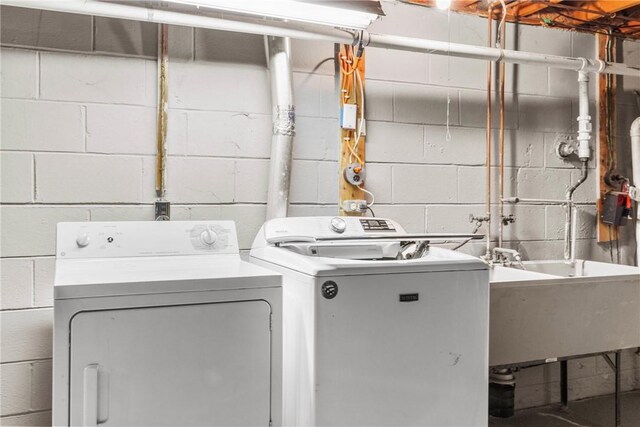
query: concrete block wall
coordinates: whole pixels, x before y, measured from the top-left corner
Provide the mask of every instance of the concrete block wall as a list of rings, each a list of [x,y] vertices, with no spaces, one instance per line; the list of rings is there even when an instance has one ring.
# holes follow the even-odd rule
[[[1,16],[2,175],[1,210],[2,289],[1,310],[1,421],[7,425],[42,425],[50,423],[52,296],[56,223],[61,221],[152,220],[155,171],[156,25],[2,7]],[[367,131],[368,187],[376,194],[375,214],[397,219],[411,232],[469,232],[468,215],[484,213],[484,148],[486,63],[468,60],[369,48],[367,52]],[[170,27],[168,198],[174,219],[236,219],[242,247],[247,250],[264,219],[270,140],[270,92],[262,38],[257,36]],[[533,67],[507,66],[506,194],[523,197],[562,197],[565,187],[579,177],[574,165],[560,161],[554,154],[556,137],[574,131],[577,112],[575,73]],[[291,215],[331,215],[337,212],[339,162],[337,96],[332,44],[294,41],[292,54],[297,112],[297,135],[294,153]],[[387,16],[374,24],[372,31],[485,46],[486,20],[391,2],[383,3]],[[562,257],[563,214],[557,207],[509,207],[517,221],[506,229],[507,242],[531,259]],[[508,24],[507,47],[566,55],[594,56],[594,39],[588,35]],[[519,373],[518,407],[534,406],[558,400],[558,381],[552,365]],[[609,249],[595,244],[595,174],[576,194],[581,203],[580,257],[609,260]],[[572,399],[611,392],[610,374],[593,358],[572,371]],[[640,79],[620,79],[618,146],[626,153],[625,135],[635,112],[632,91],[640,87]],[[634,353],[625,354],[625,388],[637,387],[640,368]],[[625,62],[640,65],[640,43],[624,43]],[[632,262],[631,235],[622,246],[622,262]],[[493,167],[494,203],[497,199],[497,168]],[[466,247],[471,253],[482,254],[483,244]],[[622,155],[621,165],[628,170],[628,155]]]

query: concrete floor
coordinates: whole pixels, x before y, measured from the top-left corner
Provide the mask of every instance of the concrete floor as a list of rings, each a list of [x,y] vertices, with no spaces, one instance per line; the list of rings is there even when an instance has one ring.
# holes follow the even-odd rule
[[[586,399],[569,403],[568,408],[563,408],[559,405],[528,409],[516,412],[514,417],[507,419],[502,419],[490,417],[489,426],[518,427],[614,427],[614,404],[613,395]],[[640,390],[624,393],[621,397],[621,415],[622,427],[640,427]]]

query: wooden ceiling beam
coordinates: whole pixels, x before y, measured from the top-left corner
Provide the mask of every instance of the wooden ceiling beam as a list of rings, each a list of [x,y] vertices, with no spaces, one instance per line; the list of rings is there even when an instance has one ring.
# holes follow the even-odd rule
[[[554,4],[561,3],[562,0],[548,0],[544,2],[524,2],[523,4],[515,6],[510,13],[516,17],[526,17],[537,13]]]
[[[560,16],[553,18],[553,21],[558,23],[578,25],[597,20],[602,18],[609,14],[613,14],[620,11],[640,5],[640,0],[599,0],[597,1],[585,2],[578,8],[581,10],[566,10],[562,12],[564,16]]]

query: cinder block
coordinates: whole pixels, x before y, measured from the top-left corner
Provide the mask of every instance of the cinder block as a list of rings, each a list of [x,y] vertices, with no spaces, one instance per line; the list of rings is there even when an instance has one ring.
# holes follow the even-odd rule
[[[393,2],[386,2],[382,5],[385,15],[379,18],[371,24],[368,30],[373,33],[388,34],[410,37],[428,38],[435,33],[441,37],[446,37],[446,33],[429,30],[431,20],[435,26],[446,15],[441,12],[436,14],[420,6],[395,1]],[[438,15],[439,20],[434,16]],[[402,21],[402,25],[397,24]]]
[[[487,122],[486,91],[472,90],[460,90],[460,122],[461,126],[470,127],[486,128]],[[514,94],[509,93],[505,93],[505,129],[514,129],[518,128],[519,119],[518,114],[518,101]],[[500,122],[499,105],[496,100],[492,105],[492,128],[497,129]]]
[[[55,272],[55,258],[51,257],[39,257],[34,259],[35,266],[34,273],[34,307],[49,307],[53,305],[53,288]]]
[[[2,97],[9,98],[28,98],[32,99],[37,97],[37,81],[38,77],[37,62],[37,52],[16,49],[1,48],[0,55],[2,62],[2,67],[0,71],[1,79],[1,91]],[[4,13],[5,7],[1,7]]]
[[[41,99],[119,104],[148,105],[155,105],[155,101],[150,104],[149,93],[155,90],[157,80],[148,81],[146,68],[149,61],[135,58],[122,58],[107,56],[79,56],[74,54],[56,53],[41,53],[40,70],[41,70],[40,85]]]
[[[487,188],[486,187],[486,167],[458,167],[458,187],[457,191],[458,195],[458,200],[462,203],[484,203],[486,199]],[[446,186],[448,185],[439,181],[440,185]]]
[[[474,128],[449,127],[451,138],[450,142],[446,140],[447,130],[446,126],[425,126],[424,151],[424,159],[425,163],[438,164],[481,165],[485,163],[486,159],[486,141],[485,130]]]
[[[560,241],[518,241],[517,248],[524,260],[554,260],[563,259],[564,249],[564,242]]]
[[[52,395],[52,360],[45,360],[32,363],[31,394],[31,410],[44,410],[51,409]]]
[[[191,220],[231,220],[235,221],[238,233],[240,249],[245,250],[250,249],[254,239],[260,228],[265,221],[266,209],[266,205],[211,205],[209,206],[195,206],[191,207]]]
[[[91,51],[92,29],[92,17],[86,15],[63,13],[16,7],[2,6],[0,27],[1,29],[0,36],[4,45],[59,49],[79,51]]]
[[[427,206],[427,223],[426,233],[471,233],[476,225],[470,221],[470,215],[477,216],[483,216],[485,211],[484,205],[441,205],[437,206]],[[483,232],[480,229],[479,233]]]
[[[34,309],[30,310],[6,311],[0,312],[0,318],[2,322],[1,336],[2,340],[2,352],[0,359],[2,363],[18,361],[51,358],[52,354],[52,333],[53,313],[53,309]]]
[[[457,168],[446,166],[394,165],[392,169],[393,203],[449,203],[458,201],[457,176]]]
[[[298,117],[296,120],[296,134],[294,139],[293,156],[295,159],[318,160],[338,160],[340,149],[340,134],[338,120],[334,119],[303,117]]]
[[[329,75],[333,76],[336,72],[335,67],[334,44],[329,42],[291,39],[291,61],[293,71],[299,71],[303,72]],[[369,65],[369,59],[367,56],[367,65]]]
[[[269,178],[269,160],[264,160],[245,159],[243,160],[236,160],[235,165],[235,193],[234,202],[248,202],[265,203],[267,200],[267,190]]]
[[[263,67],[266,67],[266,58],[264,37],[261,35],[238,33],[197,28],[195,30],[195,60],[219,63],[250,64]]]
[[[52,151],[84,151],[84,123],[81,105],[2,99],[2,119],[1,140],[2,148],[6,150]]]
[[[366,78],[374,80],[419,83],[425,84],[429,82],[429,56],[423,53],[399,51],[395,50],[375,48],[368,48],[366,51]]]
[[[141,181],[142,175],[142,159],[137,157],[89,155],[53,154],[36,154],[36,200],[40,202],[52,203],[87,202],[91,203],[102,202],[139,202],[142,195]]]
[[[516,387],[515,392],[515,406],[516,410],[543,406],[559,402],[560,400],[560,386],[559,382],[549,382],[547,383],[534,385],[532,386]]]
[[[555,95],[549,88],[550,86],[549,68],[537,65],[509,64],[505,64],[505,91],[511,93],[538,95],[545,96],[550,94]],[[499,82],[498,66],[493,68],[494,78],[493,89],[497,94]]]
[[[0,259],[0,269],[2,286],[0,288],[0,310],[28,308],[32,306],[33,292],[33,263],[31,259],[19,258],[15,259],[7,258]]]
[[[31,409],[31,364],[27,362],[18,363],[4,364],[1,366],[0,397],[0,414],[2,416],[27,412]]]
[[[386,163],[419,163],[423,161],[423,127],[418,125],[403,124],[397,123],[368,121],[367,125],[366,154],[369,161]]]
[[[1,174],[2,190],[0,193],[2,203],[31,203],[33,200],[34,180],[33,163],[33,156],[29,153],[3,152],[1,158],[1,165],[0,170]]]
[[[365,183],[365,188],[374,194],[376,203],[387,204],[392,203],[392,165],[388,164],[366,163],[366,169],[367,175]]]
[[[101,17],[97,16],[94,19],[94,50],[97,52],[103,52],[115,54],[123,54],[156,58],[158,47],[158,25],[154,23]]]
[[[394,121],[393,92],[393,83],[371,80],[366,80],[365,116],[367,120],[388,121]]]
[[[571,100],[566,98],[545,97],[524,95],[517,96],[519,123],[520,129],[542,132],[566,132],[571,130],[574,120],[572,112]]]
[[[546,227],[547,231],[546,238],[550,240],[563,240],[565,231],[566,209],[561,206],[546,206]],[[594,239],[596,235],[597,222],[595,206],[591,205],[578,205],[577,230],[577,238],[590,239]]]
[[[269,78],[267,70],[263,67],[244,64],[215,63],[199,62],[177,62],[172,65],[169,75],[169,103],[172,108],[195,109],[205,110],[271,114]]]
[[[505,205],[504,212],[505,216],[513,215],[516,221],[504,227],[503,232],[504,240],[508,241],[545,240],[545,211],[544,206],[530,206],[520,204],[516,205]],[[493,216],[492,228],[497,233],[499,229],[499,218],[497,214]]]
[[[338,205],[305,205],[297,204],[289,206],[288,212],[288,216],[295,217],[318,216],[333,216],[338,215]]]
[[[170,25],[168,34],[169,36],[169,44],[168,48],[170,67],[171,68],[173,62],[182,62],[194,60],[194,28],[188,27]]]
[[[1,217],[0,242],[3,257],[55,255],[56,226],[58,222],[69,221],[84,221],[89,219],[88,208],[68,206],[63,207],[6,205],[1,207]]]
[[[233,159],[191,158],[180,158],[174,157],[168,159],[167,170],[167,199],[175,203],[228,203],[234,201],[235,175],[235,168]]]
[[[540,27],[525,25],[520,25],[518,28],[518,44],[517,49],[528,52],[543,53],[562,56],[571,56],[571,33],[566,31],[552,30]]]
[[[571,52],[573,57],[581,57],[591,59],[595,59],[597,56],[597,47],[596,38],[595,34],[579,32],[571,32],[572,44],[571,48]],[[640,46],[637,50],[640,51]]]
[[[188,129],[187,134],[187,151],[189,155],[204,156],[217,156],[230,157],[269,158],[272,134],[272,123],[270,115],[226,112],[199,112],[187,112]]]
[[[333,118],[337,118],[339,110],[339,98],[336,80],[334,76],[330,76],[293,72],[294,94],[294,100],[296,107],[296,112],[298,116],[303,116]]]
[[[394,84],[393,89],[393,93],[394,121],[408,123],[435,124],[444,124],[457,125],[459,122],[458,97],[458,91],[455,89],[430,86],[402,84]],[[449,100],[449,111],[447,114],[447,106]]]
[[[429,55],[430,60],[429,67],[429,83],[433,85],[452,87],[479,89],[486,89],[487,84],[486,71],[487,66],[485,62],[471,59],[453,57],[441,55]]]
[[[157,150],[156,144],[157,132],[157,111],[153,108],[104,105],[87,105],[87,128],[87,151],[101,153],[154,154]]]
[[[292,163],[291,176],[290,199],[290,203],[317,203],[318,199],[318,162],[312,161],[294,160]]]
[[[505,166],[520,167],[540,167],[544,166],[544,134],[537,132],[505,130],[505,147],[504,160]],[[499,165],[499,139],[494,141],[494,154],[492,164]],[[499,138],[499,131],[493,134]]]
[[[318,196],[317,203],[323,203],[338,204],[339,200],[339,180],[340,174],[338,161],[322,161],[318,163]]]
[[[517,196],[521,198],[549,199],[560,200],[564,200],[566,191],[570,183],[570,172],[566,170],[554,169],[543,169],[523,168],[518,170],[517,181]]]
[[[4,417],[0,419],[0,425],[13,426],[47,426],[52,425],[52,420],[51,411],[44,411],[42,412],[38,412],[19,415]]]
[[[573,196],[575,202],[582,203],[595,203],[598,199],[598,193],[597,189],[598,181],[598,177],[595,170],[590,170],[587,179],[575,191]],[[571,177],[571,185],[577,183],[580,178],[581,171],[573,169]]]
[[[376,217],[391,219],[396,221],[409,233],[424,233],[426,224],[426,214],[425,207],[421,205],[401,205],[397,204],[391,205],[386,204],[384,205],[375,205],[371,208],[375,211]]]

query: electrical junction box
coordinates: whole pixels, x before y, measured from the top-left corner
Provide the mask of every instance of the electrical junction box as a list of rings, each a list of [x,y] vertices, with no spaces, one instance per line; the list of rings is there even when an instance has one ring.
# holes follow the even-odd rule
[[[356,129],[357,121],[357,104],[344,104],[341,110],[340,119],[341,126],[343,129],[354,130]]]
[[[627,201],[628,197],[622,194],[609,193],[605,195],[602,213],[602,222],[609,225],[618,226],[622,225],[622,219],[630,214],[630,209]]]

